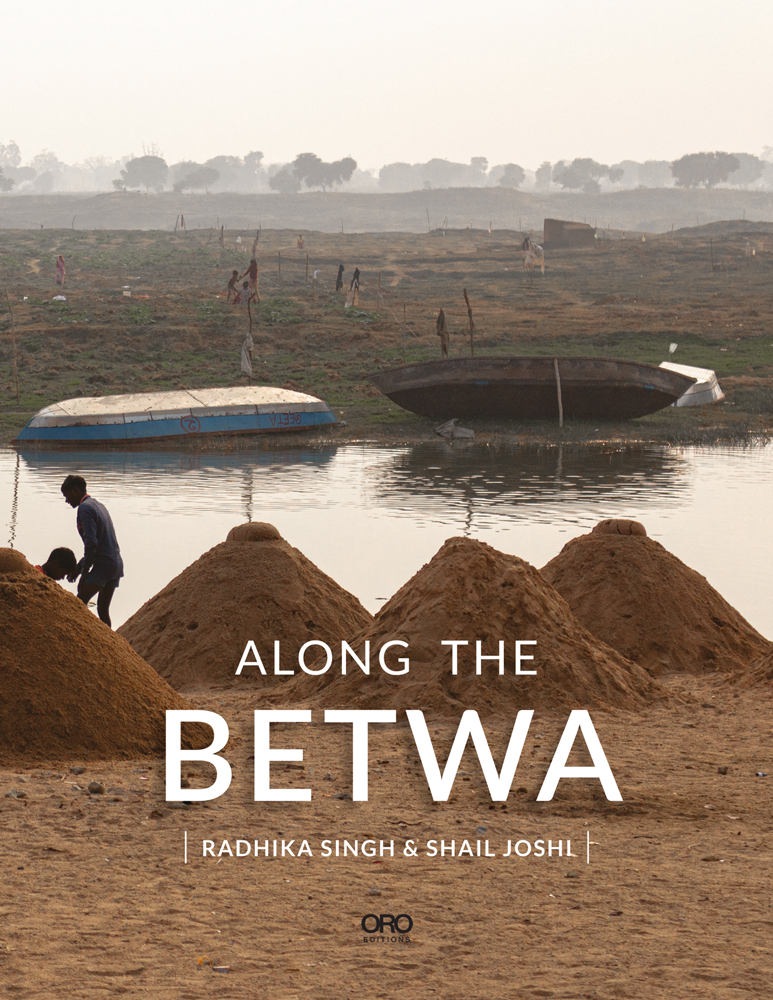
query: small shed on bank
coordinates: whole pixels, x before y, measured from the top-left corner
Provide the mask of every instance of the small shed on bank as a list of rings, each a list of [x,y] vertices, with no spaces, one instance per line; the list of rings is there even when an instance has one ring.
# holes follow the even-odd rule
[[[545,249],[576,248],[588,247],[595,245],[596,232],[595,228],[584,223],[546,218],[544,224],[543,244]]]

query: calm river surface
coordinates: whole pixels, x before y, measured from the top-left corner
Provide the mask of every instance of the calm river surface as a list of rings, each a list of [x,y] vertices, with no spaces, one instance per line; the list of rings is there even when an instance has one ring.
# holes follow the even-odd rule
[[[601,518],[617,516],[642,520],[651,536],[700,573],[765,636],[773,639],[773,519],[766,508],[773,499],[773,446],[748,448],[540,449],[499,449],[429,443],[418,447],[380,448],[353,445],[316,451],[248,452],[226,455],[193,455],[188,453],[0,452],[0,546],[11,545],[39,564],[55,546],[65,545],[82,554],[73,514],[58,489],[67,473],[83,474],[92,495],[106,504],[113,516],[127,571],[111,607],[115,628],[205,550],[224,540],[230,527],[248,520],[273,522],[285,538],[374,612],[453,535],[469,535],[541,567],[571,538],[587,531]]]

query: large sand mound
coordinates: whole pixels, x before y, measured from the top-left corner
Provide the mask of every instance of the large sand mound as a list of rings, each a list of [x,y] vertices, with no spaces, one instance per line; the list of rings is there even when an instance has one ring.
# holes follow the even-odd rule
[[[135,757],[163,752],[165,744],[165,710],[191,708],[124,641],[98,620],[76,597],[40,573],[17,553],[10,557],[7,550],[0,550],[0,564],[11,569],[0,574],[0,755],[7,760],[21,756],[39,759]],[[186,734],[200,740],[201,747],[212,742],[209,728],[191,727]]]
[[[737,671],[767,651],[769,643],[698,574],[652,539],[641,535],[612,535],[594,532],[571,540],[540,572],[566,600],[574,615],[591,633],[654,675],[669,671],[707,672],[716,670]]]
[[[773,644],[769,644],[768,649],[761,657],[752,663],[742,676],[741,680],[744,685],[749,686],[760,683],[768,685],[773,681]]]
[[[459,715],[464,709],[511,714],[521,708],[613,706],[635,708],[658,691],[646,673],[594,638],[573,618],[565,602],[529,563],[468,538],[450,538],[433,558],[389,600],[370,625],[348,639],[360,656],[369,638],[373,649],[370,676],[351,663],[342,677],[337,658],[328,673],[317,677],[301,675],[270,697],[285,700],[309,699],[330,708],[419,709],[445,715]],[[399,638],[409,643],[409,652],[393,649],[386,663],[399,670],[394,657],[409,655],[410,673],[394,677],[383,672],[374,653],[387,641]],[[523,649],[536,657],[522,669],[537,669],[537,676],[514,676],[514,640],[537,640],[537,646]],[[480,677],[475,675],[475,641],[481,639],[483,655],[497,654],[499,639],[505,642],[505,675],[499,676],[497,663],[484,663]],[[459,648],[458,675],[451,674],[451,651],[441,640],[468,640],[469,646]]]
[[[309,640],[317,639],[336,644],[373,620],[357,599],[320,570],[299,551],[287,543],[272,526],[251,524],[232,529],[227,540],[205,553],[137,611],[118,631],[176,690],[232,687],[264,687],[288,679],[272,674],[274,641],[281,643],[282,670],[297,665],[298,650]],[[234,676],[248,640],[254,640],[268,675],[262,676],[257,667],[244,666],[241,676]]]

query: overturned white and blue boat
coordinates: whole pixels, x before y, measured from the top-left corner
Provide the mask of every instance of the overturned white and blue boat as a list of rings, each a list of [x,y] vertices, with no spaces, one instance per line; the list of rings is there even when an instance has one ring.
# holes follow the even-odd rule
[[[84,444],[154,441],[166,438],[195,438],[204,435],[224,435],[292,431],[337,424],[338,420],[325,402],[307,394],[269,386],[185,390],[95,397],[79,397],[54,404],[39,410],[19,434],[15,443]]]

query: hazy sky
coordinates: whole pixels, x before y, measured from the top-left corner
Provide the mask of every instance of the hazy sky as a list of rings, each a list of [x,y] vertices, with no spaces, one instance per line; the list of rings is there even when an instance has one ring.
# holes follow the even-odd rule
[[[269,162],[286,161],[305,150],[329,159],[352,155],[363,168],[399,160],[417,162],[435,156],[464,161],[481,154],[493,164],[513,161],[532,168],[544,160],[590,156],[600,160],[674,158],[686,152],[713,149],[758,153],[773,140],[770,111],[773,95],[773,3],[768,0],[486,0],[391,0],[326,3],[315,0],[244,2],[137,0],[132,3],[38,0],[33,6],[5,3],[1,27],[0,143],[17,140],[25,161],[46,147],[70,163],[94,155],[142,154],[142,144],[156,143],[169,162],[262,150]]]

